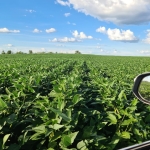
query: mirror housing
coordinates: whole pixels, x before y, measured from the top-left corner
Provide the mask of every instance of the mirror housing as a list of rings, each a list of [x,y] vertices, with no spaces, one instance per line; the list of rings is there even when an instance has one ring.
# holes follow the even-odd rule
[[[150,100],[146,99],[142,96],[143,94],[141,96],[140,90],[140,86],[144,78],[149,76],[150,78],[150,72],[146,73],[144,73],[137,76],[134,80],[133,92],[136,97],[141,101],[146,104],[149,104],[150,106]]]

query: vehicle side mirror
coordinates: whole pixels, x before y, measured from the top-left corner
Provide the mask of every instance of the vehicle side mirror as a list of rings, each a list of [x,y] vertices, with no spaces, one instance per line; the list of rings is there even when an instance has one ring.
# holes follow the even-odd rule
[[[133,92],[136,97],[141,101],[144,103],[149,104],[150,106],[150,72],[148,73],[144,73],[137,76],[134,80]]]

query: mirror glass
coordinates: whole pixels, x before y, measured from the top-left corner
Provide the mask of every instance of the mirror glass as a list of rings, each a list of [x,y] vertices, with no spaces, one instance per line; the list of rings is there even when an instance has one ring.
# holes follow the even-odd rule
[[[143,79],[139,87],[139,92],[140,94],[145,100],[149,100],[150,102],[150,75],[148,76],[143,78]]]

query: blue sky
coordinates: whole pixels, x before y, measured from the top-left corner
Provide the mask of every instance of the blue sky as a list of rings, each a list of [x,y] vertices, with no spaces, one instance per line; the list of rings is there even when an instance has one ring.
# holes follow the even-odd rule
[[[7,0],[1,1],[0,10],[0,53],[2,50],[6,51],[10,49],[14,52],[20,51],[27,52],[31,49],[34,52],[52,52],[73,53],[78,50],[86,54],[111,55],[126,55],[135,56],[150,55],[150,7],[150,2],[147,0],[139,0],[138,2],[134,0],[81,0],[35,0],[26,1],[24,0]]]

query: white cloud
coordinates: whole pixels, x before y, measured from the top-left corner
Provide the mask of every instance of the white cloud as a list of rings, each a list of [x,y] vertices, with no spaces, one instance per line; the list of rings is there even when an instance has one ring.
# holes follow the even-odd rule
[[[136,37],[135,37],[134,33],[132,31],[128,30],[122,30],[115,28],[117,29],[110,29],[110,27],[107,31],[105,27],[101,27],[97,29],[96,28],[96,32],[98,32],[102,33],[107,34],[108,38],[111,40],[115,41],[130,42],[137,42],[140,40]]]
[[[11,44],[7,44],[8,47],[13,47],[13,45]]]
[[[21,31],[19,30],[10,30],[6,28],[0,28],[0,33],[19,33]]]
[[[114,50],[113,53],[117,53],[117,50]]]
[[[42,51],[45,51],[45,48],[41,48]]]
[[[150,50],[142,50],[138,52],[142,53],[140,54],[150,54]]]
[[[143,40],[144,43],[150,44],[150,30],[147,30],[148,34],[147,32],[147,36],[146,39]]]
[[[70,6],[72,5],[74,9],[87,15],[93,16],[93,17],[98,19],[101,20],[109,21],[118,24],[140,24],[150,22],[150,15],[149,11],[150,5],[150,1],[148,0],[138,0],[138,2],[135,0],[87,0],[89,1],[85,0],[80,1],[78,0],[57,0],[57,4],[58,3],[64,6]]]
[[[34,28],[33,33],[39,33],[43,31],[36,29],[35,29]]]
[[[70,6],[70,3],[66,1],[60,0],[56,0],[56,2],[64,6]]]
[[[98,27],[100,28],[96,29],[96,32],[105,33],[107,32],[105,27]]]
[[[55,28],[52,28],[44,30],[48,33],[56,32],[56,29]]]
[[[67,24],[71,24],[75,26],[77,24],[75,23],[70,23],[68,20]]]
[[[71,15],[70,13],[65,13],[64,16],[67,17]]]
[[[53,40],[49,40],[49,41],[54,42],[75,42],[79,41],[74,38],[71,38],[65,37],[60,39],[54,38]]]
[[[92,36],[88,36],[83,32],[78,33],[78,31],[76,29],[72,34],[75,38],[84,39],[92,39],[93,37]]]
[[[50,40],[48,41],[54,42],[58,42],[58,39],[56,38],[52,39],[54,40]]]
[[[34,10],[30,10],[32,9],[28,10],[27,9],[25,10],[30,13],[37,12]]]

